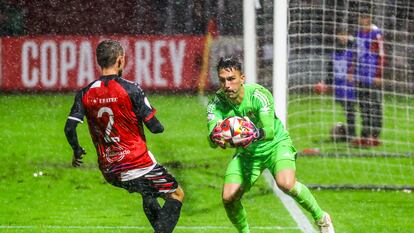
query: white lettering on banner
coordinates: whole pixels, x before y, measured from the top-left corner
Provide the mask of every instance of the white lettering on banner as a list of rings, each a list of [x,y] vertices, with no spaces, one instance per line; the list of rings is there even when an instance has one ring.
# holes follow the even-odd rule
[[[135,81],[142,86],[143,82],[148,86],[152,85],[151,84],[150,67],[151,53],[150,55],[151,46],[149,42],[145,41],[136,41],[135,46]]]
[[[178,50],[174,41],[170,41],[169,46],[169,48],[171,60],[173,70],[174,84],[177,88],[181,85],[182,81],[182,71],[183,61],[186,43],[182,40],[181,39],[178,43]]]
[[[79,58],[77,86],[83,86],[91,82],[95,79],[94,75],[94,71],[92,55],[92,50],[91,45],[89,41],[82,41],[80,45]]]
[[[164,46],[165,48],[166,42],[162,40],[158,40],[154,42],[154,56],[153,67],[154,77],[154,81],[157,86],[167,86],[167,82],[162,76],[162,71],[161,66],[165,63],[165,59],[162,56],[162,55],[161,51]]]
[[[147,86],[164,87],[168,86],[168,82],[163,76],[163,68],[167,63],[166,57],[163,56],[162,49],[168,46],[168,57],[172,67],[172,71],[174,86],[179,87],[182,83],[182,74],[185,52],[186,44],[185,40],[179,40],[178,42],[172,41],[168,43],[164,40],[155,40],[152,45],[147,41],[139,40],[135,42],[135,80],[138,84]],[[150,67],[152,62],[152,70]]]
[[[23,44],[22,49],[22,82],[25,87],[34,87],[38,83],[39,77],[39,72],[38,68],[32,67],[31,74],[29,69],[30,67],[29,54],[31,59],[37,59],[39,54],[38,53],[38,48],[35,42],[31,41],[27,41]]]
[[[52,87],[56,85],[58,77],[57,68],[57,50],[56,43],[53,41],[45,41],[45,42],[41,44],[40,54],[41,56],[41,82],[44,87]],[[50,59],[48,59],[48,58],[50,54]],[[50,69],[50,73],[49,75],[49,71]]]
[[[74,68],[75,68],[76,62],[76,47],[74,43],[70,41],[63,41],[60,45],[60,78],[61,78],[60,82],[63,87],[66,87],[68,84],[68,71]]]
[[[21,53],[21,75],[15,75],[21,78],[21,85],[25,88],[43,88],[51,89],[83,87],[97,78],[95,72],[97,68],[94,55],[93,42],[86,38],[80,41],[69,39],[52,39],[43,40],[25,40],[22,44]],[[127,54],[127,63],[124,69],[124,76],[129,77],[133,77],[135,82],[147,87],[159,88],[172,87],[181,87],[184,81],[183,72],[184,68],[184,60],[186,56],[187,42],[185,39],[179,39],[171,38],[165,39],[161,37],[157,39],[144,39],[133,41],[123,40],[123,45]]]

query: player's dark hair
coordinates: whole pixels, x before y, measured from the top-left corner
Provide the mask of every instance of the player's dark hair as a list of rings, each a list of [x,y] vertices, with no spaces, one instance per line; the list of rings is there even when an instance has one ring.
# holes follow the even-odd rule
[[[239,61],[237,57],[232,56],[228,56],[226,57],[222,57],[220,58],[216,68],[217,68],[217,71],[224,69],[233,68],[241,72],[242,72],[242,65],[240,61]]]
[[[115,64],[118,57],[119,56],[124,54],[124,51],[120,43],[120,42],[113,40],[105,40],[101,42],[100,42],[96,49],[97,62],[101,68],[106,68],[110,67]]]

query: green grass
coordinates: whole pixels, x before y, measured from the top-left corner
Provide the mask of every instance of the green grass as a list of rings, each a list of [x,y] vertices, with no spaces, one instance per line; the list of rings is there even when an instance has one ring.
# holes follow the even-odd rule
[[[1,147],[0,160],[0,232],[151,232],[149,224],[142,210],[140,197],[105,183],[97,167],[95,151],[91,142],[86,124],[78,126],[78,135],[81,143],[88,152],[82,167],[77,169],[71,167],[71,150],[63,134],[63,126],[73,100],[73,95],[2,95],[0,99],[0,143]],[[155,135],[147,133],[149,147],[160,163],[165,165],[176,177],[184,189],[186,197],[178,227],[174,232],[206,232],[210,233],[235,232],[227,218],[221,203],[221,189],[224,171],[227,163],[231,158],[232,150],[210,149],[206,141],[205,108],[194,96],[176,96],[150,95],[151,102],[158,110],[157,116],[163,123],[166,129],[163,134]],[[337,232],[414,232],[414,224],[411,220],[414,207],[414,195],[406,192],[339,191],[313,190],[315,196],[321,206],[332,214]],[[339,183],[414,184],[413,159],[407,158],[358,158],[346,157],[299,157],[297,164],[298,170],[298,178],[305,183]],[[299,232],[294,221],[269,188],[262,178],[245,197],[243,202],[247,210],[253,233],[280,232]],[[293,128],[291,134],[298,148],[313,147],[320,147],[320,143],[324,143],[329,150],[328,142],[322,142],[307,136],[308,129]],[[301,120],[293,115],[288,125],[300,124]],[[191,227],[218,226],[223,228],[217,229],[191,228]],[[281,230],[267,230],[260,227],[280,226]],[[298,110],[309,108],[303,103],[294,107]],[[125,228],[96,228],[97,225],[110,227],[123,226]],[[45,174],[40,177],[34,177],[33,173],[41,171]],[[326,128],[316,134],[323,136]],[[317,103],[313,103],[315,109],[320,107]],[[132,226],[144,228],[126,228],[126,226]],[[343,144],[344,153],[348,150]],[[327,118],[334,119],[334,115]],[[19,226],[27,228],[15,228]]]

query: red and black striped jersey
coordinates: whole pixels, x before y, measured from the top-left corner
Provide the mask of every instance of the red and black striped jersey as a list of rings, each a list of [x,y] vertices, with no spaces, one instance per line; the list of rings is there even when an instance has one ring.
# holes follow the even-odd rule
[[[129,180],[136,178],[143,175],[152,169],[156,165],[156,161],[152,155],[148,150],[144,133],[143,124],[153,118],[156,111],[150,104],[143,91],[138,84],[129,81],[115,75],[103,76],[91,83],[76,94],[75,101],[69,115],[69,119],[83,122],[83,119],[86,115],[90,134],[97,151],[99,167],[104,176],[108,179]]]

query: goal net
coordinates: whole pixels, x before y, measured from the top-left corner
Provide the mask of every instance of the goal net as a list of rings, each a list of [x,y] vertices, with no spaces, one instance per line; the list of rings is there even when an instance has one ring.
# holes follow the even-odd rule
[[[314,187],[325,188],[412,189],[414,182],[414,61],[414,4],[409,0],[389,1],[385,0],[373,1],[356,1],[292,0],[288,3],[287,116],[287,127],[299,153],[298,163],[301,168],[301,180]],[[272,27],[273,21],[273,7],[265,7],[257,15],[258,55],[257,67],[259,82],[272,89],[272,60],[277,54],[272,55]],[[371,64],[363,66],[363,44],[360,39],[365,37],[358,33],[365,30],[360,18],[369,18],[381,33],[384,45],[374,42],[368,47]],[[367,95],[363,69],[373,68],[380,71],[382,88],[373,88]],[[340,103],[341,98],[351,99],[354,107],[354,124],[349,119],[353,117],[348,103],[346,107]],[[348,49],[350,55],[345,64],[346,70],[341,70],[341,51]],[[377,69],[376,64],[380,64],[378,56],[374,58],[383,48],[384,54],[383,70]],[[339,38],[341,33],[348,35],[346,45],[342,45]],[[263,5],[272,6],[274,1],[264,0]],[[349,125],[355,125],[355,136],[348,134],[353,130]],[[337,93],[339,85],[343,85],[344,93]],[[346,74],[342,77],[344,84],[339,81],[341,72]],[[316,85],[320,82],[333,85]],[[377,135],[379,140],[374,140]],[[333,87],[332,91],[327,87]]]

